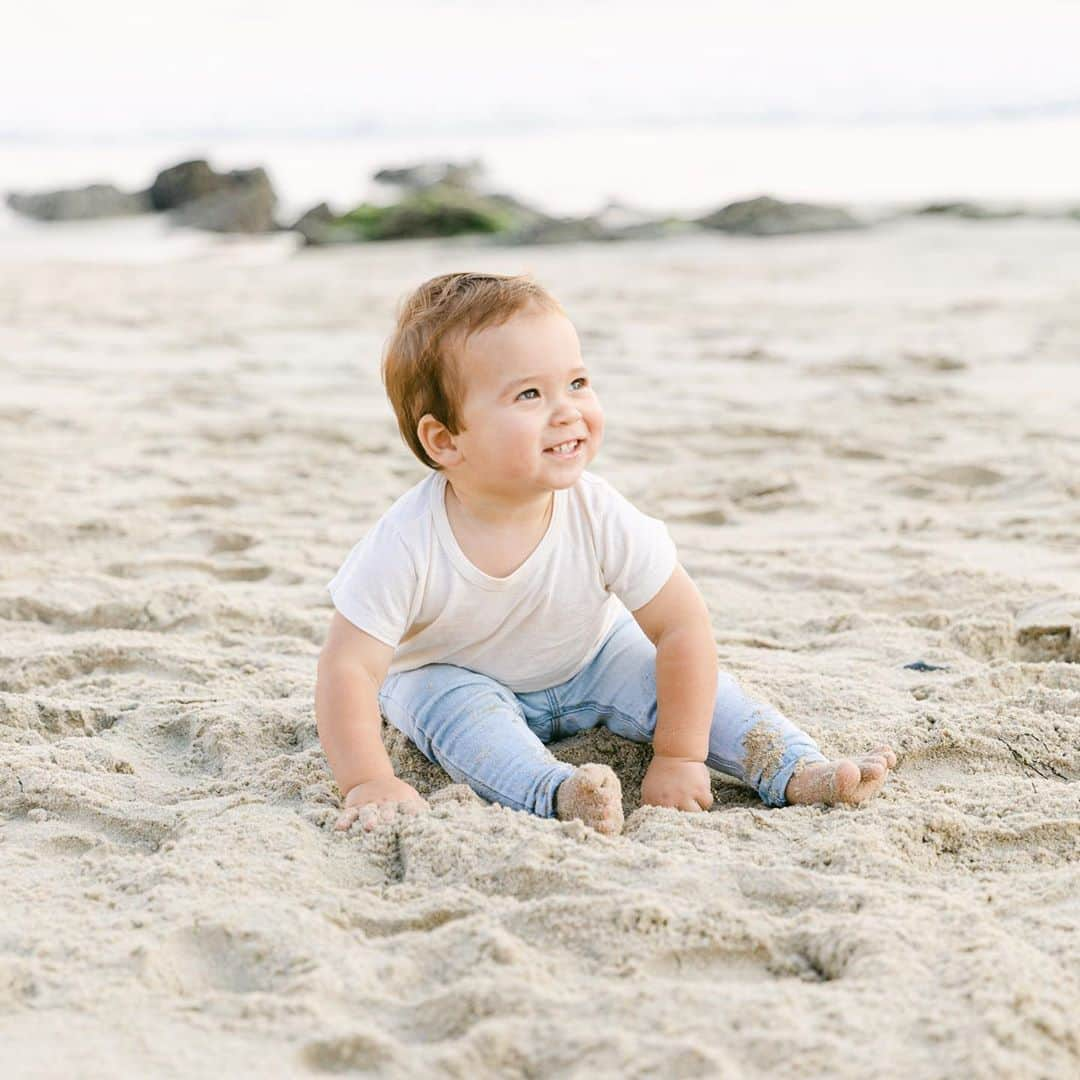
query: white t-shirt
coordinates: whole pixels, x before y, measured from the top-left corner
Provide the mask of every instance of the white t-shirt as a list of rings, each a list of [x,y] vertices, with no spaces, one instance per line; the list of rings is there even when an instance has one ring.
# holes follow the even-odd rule
[[[497,578],[480,571],[465,555],[452,532],[445,506],[446,476],[434,471],[398,499],[351,552],[328,586],[336,609],[354,625],[394,648],[390,674],[436,663],[452,664],[485,674],[518,693],[548,688],[568,680],[592,659],[624,607],[632,611],[652,600],[676,568],[676,549],[663,522],[643,514],[603,479],[585,471],[571,488],[556,491],[549,528],[528,559],[508,577]]]

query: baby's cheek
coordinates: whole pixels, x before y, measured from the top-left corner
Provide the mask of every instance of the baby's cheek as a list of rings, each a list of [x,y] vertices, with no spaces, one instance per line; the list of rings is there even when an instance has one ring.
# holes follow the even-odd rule
[[[590,418],[589,423],[591,438],[593,455],[598,450],[602,442],[604,434],[604,420],[603,413],[598,411],[596,418]]]

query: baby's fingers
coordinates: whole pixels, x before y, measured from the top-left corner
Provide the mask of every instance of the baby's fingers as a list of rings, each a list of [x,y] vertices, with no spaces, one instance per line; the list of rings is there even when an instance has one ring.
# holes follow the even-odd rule
[[[363,817],[363,829],[370,831],[382,825],[387,824],[395,820],[402,805],[395,802],[384,802],[367,807],[371,812]]]
[[[364,804],[347,810],[340,816],[335,827],[340,830],[348,830],[355,822],[365,831],[371,831],[380,826],[394,821],[399,814],[410,816],[431,809],[425,800],[409,800],[398,803],[391,801]]]
[[[383,806],[388,804],[369,803],[359,807],[359,814],[357,820],[362,828],[366,831],[371,831],[385,820],[382,815]]]

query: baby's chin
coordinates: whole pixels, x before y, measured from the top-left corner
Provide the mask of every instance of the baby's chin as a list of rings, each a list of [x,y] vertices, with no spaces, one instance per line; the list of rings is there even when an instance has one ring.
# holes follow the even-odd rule
[[[561,490],[572,486],[576,482],[588,465],[590,459],[584,458],[578,461],[564,466],[559,470],[559,475],[546,477],[546,481],[553,490]]]
[[[560,482],[553,482],[548,485],[549,490],[555,491],[568,489],[574,486],[574,485],[580,477],[581,470],[578,470],[574,475]]]

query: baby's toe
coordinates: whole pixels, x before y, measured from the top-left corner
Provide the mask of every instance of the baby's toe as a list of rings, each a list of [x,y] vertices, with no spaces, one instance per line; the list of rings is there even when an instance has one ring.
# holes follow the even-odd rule
[[[872,750],[865,758],[881,761],[887,769],[891,769],[895,767],[897,760],[895,752],[888,745],[883,745]]]
[[[888,770],[886,762],[882,759],[874,757],[867,757],[860,762],[861,778],[864,781],[872,781],[881,780],[886,774]]]
[[[848,801],[854,794],[863,776],[860,766],[849,760],[841,760],[836,763],[833,779],[835,798],[840,801]]]

